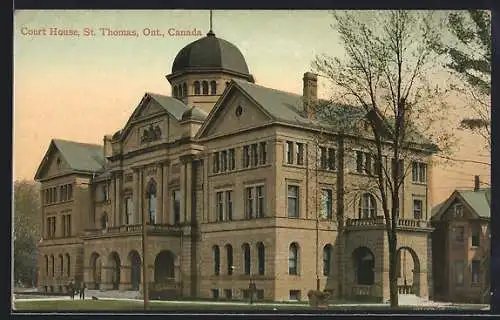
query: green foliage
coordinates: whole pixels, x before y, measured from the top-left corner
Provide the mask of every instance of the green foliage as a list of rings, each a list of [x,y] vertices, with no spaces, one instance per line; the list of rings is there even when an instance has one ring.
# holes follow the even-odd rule
[[[14,267],[13,271],[15,283],[21,282],[27,285],[31,285],[36,279],[37,242],[40,238],[40,218],[39,220],[40,210],[39,186],[33,182],[25,181],[14,181],[14,222],[13,229],[14,245],[13,249],[14,253]]]

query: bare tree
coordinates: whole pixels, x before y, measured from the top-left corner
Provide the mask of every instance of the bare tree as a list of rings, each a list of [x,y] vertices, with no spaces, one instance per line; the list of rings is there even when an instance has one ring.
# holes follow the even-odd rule
[[[441,127],[445,122],[447,105],[443,102],[446,92],[433,82],[436,76],[433,72],[433,52],[427,43],[435,38],[436,21],[431,12],[399,11],[359,11],[355,12],[333,12],[335,23],[332,27],[337,31],[345,53],[344,57],[317,56],[313,64],[314,71],[332,81],[334,95],[330,102],[319,106],[316,113],[328,124],[326,131],[336,131],[336,135],[342,137],[345,151],[350,149],[357,152],[345,152],[346,156],[351,155],[355,158],[347,161],[355,161],[357,169],[365,174],[362,180],[345,183],[346,193],[358,189],[375,191],[382,206],[389,246],[389,274],[391,307],[398,307],[397,271],[397,233],[401,188],[408,173],[414,171],[412,165],[415,161],[426,162],[430,154],[437,151],[437,145],[444,150],[449,147],[452,135]]]

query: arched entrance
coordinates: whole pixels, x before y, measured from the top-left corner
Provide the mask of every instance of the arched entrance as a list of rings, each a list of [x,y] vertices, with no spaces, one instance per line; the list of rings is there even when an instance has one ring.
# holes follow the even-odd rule
[[[165,250],[159,253],[156,257],[154,265],[154,279],[155,283],[167,283],[173,281],[175,277],[174,266],[175,255],[171,251]]]
[[[101,275],[102,265],[101,258],[99,254],[95,252],[93,252],[90,257],[90,279],[93,284],[93,289],[99,289],[100,287],[101,279]],[[89,289],[91,285],[92,284],[89,284]]]
[[[419,259],[417,255],[414,250],[408,247],[400,247],[397,252],[397,258],[398,264],[397,264],[398,286],[398,290],[399,294],[414,294],[418,296],[420,295],[420,264]]]
[[[121,262],[119,256],[117,252],[112,252],[109,257],[109,261],[108,261],[110,276],[110,281],[112,285],[112,289],[114,290],[118,290],[119,288],[120,280],[120,276]]]
[[[130,268],[130,277],[131,289],[134,290],[139,290],[140,282],[141,284],[141,259],[139,253],[134,250],[129,253],[128,257]]]
[[[374,256],[370,249],[363,247],[359,247],[353,251],[353,265],[355,274],[355,278],[354,280],[357,285],[374,285],[374,271],[375,261]]]

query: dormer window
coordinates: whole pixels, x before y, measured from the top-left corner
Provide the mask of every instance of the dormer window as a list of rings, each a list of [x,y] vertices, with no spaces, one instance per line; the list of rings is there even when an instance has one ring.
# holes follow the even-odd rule
[[[214,80],[210,82],[211,95],[216,95],[217,89],[217,85],[216,80],[215,82]]]
[[[194,94],[196,95],[200,95],[200,83],[199,81],[195,81],[194,84]]]
[[[174,86],[173,91],[173,96],[176,97],[178,96],[178,90],[177,86]]]
[[[183,83],[183,96],[187,96],[188,94],[187,84],[185,83]]]
[[[59,158],[57,158],[56,163],[57,163],[57,167],[60,168],[61,168],[61,159]]]
[[[457,218],[463,218],[463,205],[459,203],[458,203],[454,205],[454,217]]]
[[[208,95],[208,83],[207,81],[203,81],[202,84],[202,91],[203,95]]]

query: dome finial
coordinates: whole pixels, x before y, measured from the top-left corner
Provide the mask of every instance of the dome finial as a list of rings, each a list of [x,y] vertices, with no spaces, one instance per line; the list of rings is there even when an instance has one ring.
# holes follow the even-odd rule
[[[210,11],[210,29],[208,33],[207,32],[207,36],[215,36],[215,34],[212,29],[212,10],[208,10]]]

